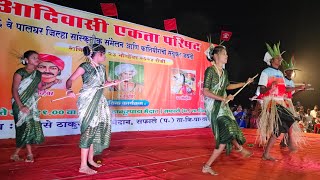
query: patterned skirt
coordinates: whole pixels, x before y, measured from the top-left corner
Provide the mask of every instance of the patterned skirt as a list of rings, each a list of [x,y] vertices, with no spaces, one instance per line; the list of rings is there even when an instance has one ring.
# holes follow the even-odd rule
[[[232,119],[227,116],[222,116],[217,118],[217,124],[219,132],[219,136],[220,144],[226,144],[227,153],[228,155],[231,151],[232,147],[232,140],[236,140],[240,145],[243,145],[244,144],[246,140],[239,126],[236,121]]]
[[[40,144],[44,142],[44,136],[41,123],[40,121],[35,121],[34,119],[30,118],[29,118],[20,126],[15,126],[16,134],[16,147],[18,148],[22,148],[26,146],[26,144]],[[13,112],[15,123],[15,125],[18,121],[18,117],[19,111],[15,103],[12,107],[13,107]],[[32,111],[29,113],[33,113]],[[30,117],[29,115],[27,118]]]

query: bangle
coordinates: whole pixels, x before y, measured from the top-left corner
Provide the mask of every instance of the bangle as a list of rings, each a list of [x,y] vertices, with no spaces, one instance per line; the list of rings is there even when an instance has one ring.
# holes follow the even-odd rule
[[[25,106],[26,105],[22,105],[17,107],[19,108],[19,109]]]

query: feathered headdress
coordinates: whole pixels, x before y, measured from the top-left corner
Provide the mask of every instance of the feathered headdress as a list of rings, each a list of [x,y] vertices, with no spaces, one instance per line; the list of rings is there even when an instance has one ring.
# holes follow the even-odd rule
[[[292,56],[289,63],[287,61],[283,60],[281,64],[282,67],[284,72],[288,70],[296,70],[301,71],[298,69],[294,68],[295,65],[295,61],[294,56]]]
[[[273,48],[271,48],[271,46],[267,43],[266,42],[267,50],[268,50],[265,55],[264,57],[264,61],[269,65],[271,65],[271,59],[275,58],[276,56],[280,56],[286,51],[281,52],[280,49],[280,42],[277,42],[279,43],[273,45]]]

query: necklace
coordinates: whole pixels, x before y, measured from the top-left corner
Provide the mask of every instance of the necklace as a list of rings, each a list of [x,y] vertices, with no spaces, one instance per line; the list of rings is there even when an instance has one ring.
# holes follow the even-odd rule
[[[213,64],[220,78],[222,76],[223,72],[223,68],[218,68],[216,64],[214,62]]]
[[[92,60],[90,62],[93,67],[95,70],[99,80],[101,81],[101,84],[104,84],[104,80],[100,75],[101,70],[100,65]]]
[[[217,87],[218,85],[219,89],[221,89],[224,83],[224,78],[223,74],[224,72],[222,67],[220,71],[219,68],[215,65],[217,64],[213,63],[215,69],[216,69],[218,76],[218,82]]]
[[[99,64],[92,60],[89,62],[95,67],[99,66]]]

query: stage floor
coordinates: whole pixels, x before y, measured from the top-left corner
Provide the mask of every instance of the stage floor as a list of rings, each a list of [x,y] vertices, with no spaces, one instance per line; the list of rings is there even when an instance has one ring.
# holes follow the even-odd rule
[[[212,152],[214,145],[213,135],[210,128],[201,128],[199,129],[194,129],[167,131],[121,132],[112,134],[111,143],[110,148],[105,150],[102,155],[97,157],[105,165],[98,169],[98,174],[92,175],[86,175],[78,173],[80,158],[80,150],[78,147],[79,135],[75,135],[55,137],[46,137],[45,143],[41,145],[32,147],[35,157],[35,163],[15,162],[10,161],[9,158],[14,149],[15,144],[14,139],[0,140],[0,179],[78,179],[146,179],[151,180],[174,179],[192,180],[209,179],[226,179],[230,180],[235,179],[274,179],[281,180],[288,179],[292,180],[313,179],[311,180],[320,179],[320,134],[306,134],[308,144],[304,149],[300,149],[297,153],[291,153],[286,149],[281,149],[279,145],[279,140],[273,148],[271,153],[280,160],[276,162],[265,161],[260,158],[264,149],[257,146],[250,147],[246,144],[254,144],[256,137],[256,129],[242,129],[248,141],[244,146],[253,151],[255,155],[246,159],[242,158],[239,153],[232,151],[231,156],[226,156],[224,152],[213,165],[213,169],[220,174],[217,176],[213,176],[200,172],[202,167],[209,157]],[[25,158],[26,151],[22,150],[21,154]]]

